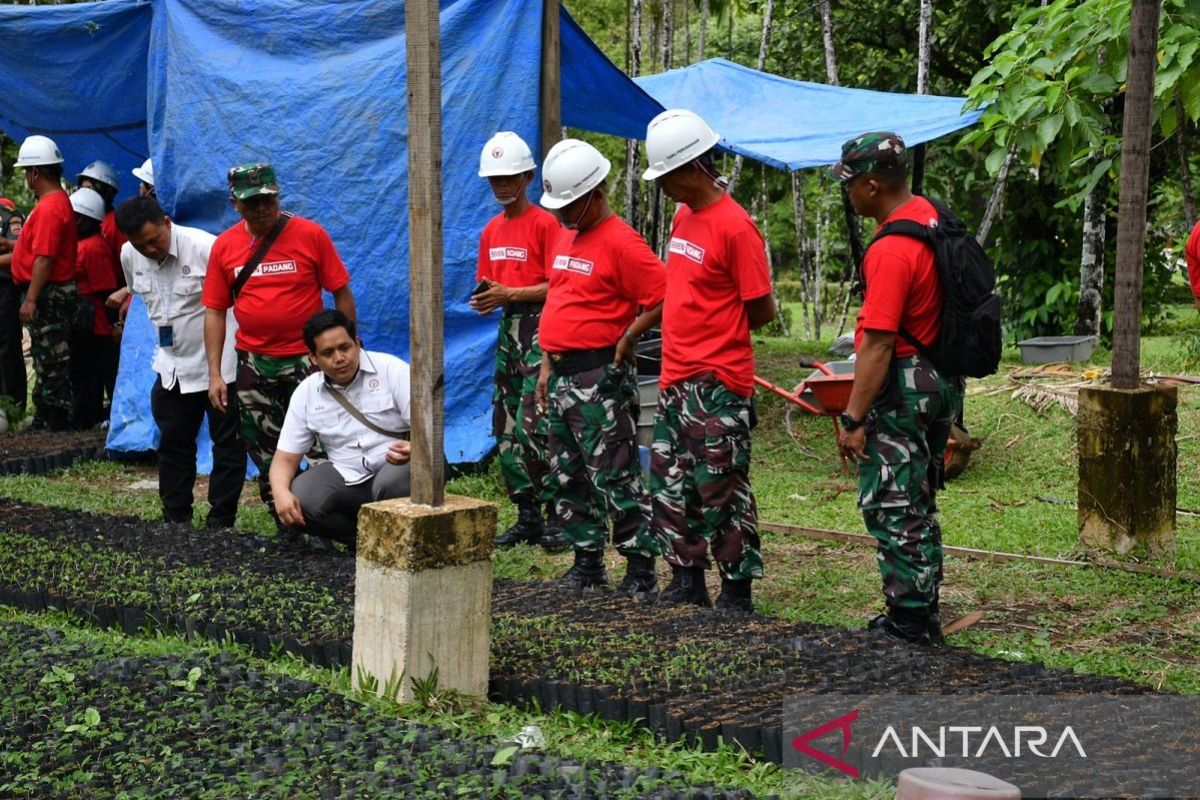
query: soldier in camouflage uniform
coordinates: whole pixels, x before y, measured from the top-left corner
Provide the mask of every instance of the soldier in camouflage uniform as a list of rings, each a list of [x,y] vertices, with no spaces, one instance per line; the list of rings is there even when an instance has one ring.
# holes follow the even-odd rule
[[[236,343],[238,358],[236,389],[241,431],[248,453],[259,470],[260,495],[277,520],[268,475],[291,395],[313,369],[302,335],[303,323],[323,307],[322,290],[332,292],[337,309],[354,320],[355,305],[348,274],[327,232],[316,222],[281,212],[275,172],[269,163],[242,164],[228,171],[231,201],[242,219],[218,236],[211,249],[202,298],[205,311],[205,346],[209,372],[209,400],[222,413],[227,409],[227,386],[221,374],[221,359],[226,333],[226,312],[231,306],[238,324]],[[241,270],[273,233],[276,237],[235,297],[232,286]]]
[[[27,185],[38,197],[38,203],[23,227],[12,252],[11,267],[13,282],[24,294],[18,318],[30,328],[32,357],[37,381],[33,396],[35,406],[34,427],[52,430],[69,430],[73,396],[69,375],[69,333],[80,299],[75,282],[77,234],[75,216],[69,199],[61,184],[63,156],[51,139],[34,135],[23,141],[15,167],[24,168]]]
[[[864,301],[856,327],[856,369],[853,390],[840,424],[839,445],[844,455],[858,459],[859,502],[868,531],[878,540],[877,553],[887,610],[868,626],[888,636],[924,645],[941,643],[939,588],[942,578],[942,545],[935,496],[942,483],[943,456],[952,421],[962,405],[962,382],[944,377],[916,347],[916,342],[927,348],[936,341],[941,325],[942,291],[931,247],[922,241],[905,236],[885,236],[871,243],[863,260]],[[937,211],[925,198],[913,195],[908,185],[906,149],[900,137],[890,133],[867,133],[843,144],[841,160],[831,168],[860,215],[874,218],[879,224],[908,218],[927,226],[937,221]]]
[[[518,509],[518,521],[495,539],[495,546],[504,547],[526,542],[539,544],[552,551],[570,547],[553,517],[553,492],[547,453],[547,418],[537,410],[534,396],[542,359],[537,333],[548,284],[548,257],[563,229],[553,215],[530,202],[526,193],[536,166],[528,145],[515,133],[503,131],[491,137],[481,150],[479,176],[486,178],[502,210],[490,219],[481,233],[476,278],[479,283],[469,303],[481,315],[502,309],[495,366],[493,400],[493,434],[497,440],[498,461],[511,499]],[[547,508],[547,520],[543,520],[541,507]]]
[[[680,205],[672,223],[663,314],[662,368],[651,458],[651,487],[654,534],[672,543],[666,558],[674,574],[659,602],[711,605],[704,577],[711,558],[716,561],[722,586],[717,602],[718,610],[752,612],[752,580],[763,577],[755,499],[750,483],[750,435],[754,419],[752,403],[754,368],[750,331],[772,321],[776,312],[763,238],[747,212],[727,193],[725,181],[717,175],[713,153],[719,137],[698,114],[678,108],[660,113],[648,126],[646,141],[648,167],[642,178],[656,181],[662,190]]]
[[[559,582],[567,592],[609,585],[602,555],[611,518],[613,545],[627,559],[627,571],[617,592],[638,599],[658,594],[654,556],[663,552],[661,543],[652,539],[648,529],[649,503],[642,482],[635,437],[638,408],[637,382],[633,367],[635,339],[660,320],[664,267],[642,238],[610,209],[602,186],[611,164],[589,144],[568,138],[552,147],[544,163],[542,205],[555,210],[570,233],[561,237],[551,260],[550,286],[538,333],[545,354],[537,388],[538,405],[549,408],[549,443],[558,517],[574,549],[575,563]]]

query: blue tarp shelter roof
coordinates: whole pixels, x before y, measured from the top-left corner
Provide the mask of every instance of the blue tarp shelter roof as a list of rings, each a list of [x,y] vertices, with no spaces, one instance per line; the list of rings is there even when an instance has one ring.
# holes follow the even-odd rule
[[[69,179],[93,159],[109,160],[123,179],[118,201],[136,195],[138,182],[128,171],[153,155],[160,200],[175,221],[217,233],[237,221],[226,195],[225,170],[241,161],[268,160],[276,165],[286,208],[325,225],[350,270],[365,346],[409,357],[405,46],[402,3],[372,0],[109,0],[58,6],[0,5],[0,130],[17,141],[34,132],[52,136],[63,150]],[[475,175],[480,145],[497,130],[514,130],[540,152],[538,95],[542,0],[441,0],[443,130],[446,455],[453,462],[476,461],[491,451],[491,376],[497,322],[469,310],[479,232],[496,207],[486,183]],[[663,106],[689,106],[710,120],[730,149],[777,166],[796,168],[835,161],[841,141],[868,128],[896,129],[914,144],[974,122],[957,114],[961,99],[898,96],[788,81],[718,59],[632,83],[562,10],[562,120],[571,127],[638,139]],[[108,444],[120,452],[155,448],[158,435],[149,408],[155,334],[139,302],[127,321]],[[201,446],[201,470],[207,467],[207,446]]]
[[[910,147],[975,124],[981,111],[962,113],[964,98],[880,92],[792,80],[760,71],[718,57],[697,64],[635,79],[636,84],[665,107],[688,108],[700,114],[722,137],[722,145],[729,150],[778,168],[794,170],[829,164],[839,160],[841,144],[863,132],[881,130],[897,132]]]

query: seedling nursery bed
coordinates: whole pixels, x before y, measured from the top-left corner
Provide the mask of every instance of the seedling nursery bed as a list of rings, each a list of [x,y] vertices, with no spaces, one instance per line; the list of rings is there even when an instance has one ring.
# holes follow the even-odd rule
[[[732,616],[695,608],[651,606],[597,591],[574,596],[560,593],[552,583],[497,581],[494,589],[490,695],[494,700],[595,714],[615,720],[635,720],[669,740],[685,739],[713,749],[721,737],[780,763],[782,704],[788,696],[811,694],[1031,694],[1144,693],[1146,687],[1112,678],[1077,674],[1032,663],[1008,662],[952,647],[930,650],[903,645],[871,633],[750,616]],[[220,639],[230,637],[264,656],[281,647],[317,664],[338,667],[349,663],[353,616],[354,559],[342,553],[289,550],[272,538],[173,531],[141,519],[96,515],[0,500],[0,602],[36,611],[47,607],[68,610],[106,627],[120,627],[131,633],[149,627]]]
[[[679,774],[607,763],[583,763],[480,738],[457,738],[447,731],[409,721],[305,681],[258,671],[250,661],[227,650],[186,656],[131,656],[109,643],[73,640],[55,629],[5,621],[0,628],[0,797],[58,798],[157,797],[217,798],[238,797],[298,798],[412,797],[417,798],[636,798],[733,800],[752,796],[746,792],[687,786]]]
[[[0,475],[15,475],[19,474],[40,475],[55,469],[68,467],[80,461],[102,458],[106,455],[106,432],[97,430],[74,432],[27,431],[17,434],[0,435]]]

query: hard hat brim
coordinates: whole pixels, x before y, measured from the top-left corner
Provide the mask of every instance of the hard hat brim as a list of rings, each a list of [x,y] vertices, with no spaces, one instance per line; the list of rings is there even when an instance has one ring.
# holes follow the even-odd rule
[[[131,173],[141,181],[149,185],[154,186],[154,181],[153,176],[146,172],[140,166],[131,170]]]
[[[563,208],[573,202],[575,198],[566,200],[553,197],[544,192],[539,199],[539,204],[548,209],[555,210]]]

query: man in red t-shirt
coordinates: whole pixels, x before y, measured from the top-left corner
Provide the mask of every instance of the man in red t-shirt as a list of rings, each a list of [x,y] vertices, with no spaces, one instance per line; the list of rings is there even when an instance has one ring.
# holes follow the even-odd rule
[[[655,537],[672,542],[666,557],[674,576],[659,601],[711,606],[704,578],[710,551],[721,575],[722,589],[716,604],[722,610],[752,612],[751,580],[763,577],[755,498],[749,480],[754,362],[750,331],[770,322],[776,313],[764,240],[750,216],[726,191],[726,182],[717,175],[713,154],[719,137],[701,117],[687,110],[670,109],[650,121],[646,139],[648,168],[643,174],[680,205],[673,221],[667,261],[662,326],[662,361],[651,458],[652,523]]]
[[[548,284],[548,255],[562,228],[552,213],[530,203],[526,193],[536,167],[529,146],[515,133],[504,131],[493,136],[481,149],[479,176],[486,178],[502,211],[487,222],[480,239],[476,279],[479,283],[469,302],[472,308],[485,315],[502,308],[494,377],[492,434],[497,438],[498,459],[511,501],[518,507],[518,521],[493,542],[500,548],[526,542],[539,544],[551,551],[570,546],[553,520],[553,489],[546,455],[547,417],[537,410],[534,395],[542,358],[537,333]],[[545,504],[550,521],[544,523],[541,508]]]
[[[12,252],[11,269],[13,282],[25,295],[19,310],[20,320],[30,327],[31,351],[36,379],[33,396],[35,406],[34,429],[69,430],[73,397],[69,374],[69,332],[79,301],[75,279],[77,238],[75,217],[67,194],[62,187],[62,156],[56,144],[46,137],[35,135],[24,140],[14,166],[24,169],[27,186],[39,199],[25,224]]]
[[[237,351],[236,406],[247,451],[259,471],[260,495],[274,517],[275,511],[269,480],[270,466],[292,393],[313,370],[301,332],[305,321],[323,307],[322,290],[332,292],[337,309],[353,320],[357,314],[347,271],[326,230],[311,220],[281,213],[278,186],[272,165],[252,162],[232,168],[228,174],[232,204],[243,219],[219,235],[211,248],[202,297],[205,313],[204,336],[209,372],[209,398],[213,407],[224,413],[229,403],[228,390],[220,369],[226,334],[226,313],[231,306],[238,325],[235,342]],[[266,238],[276,236],[254,270],[234,296],[234,285],[244,265],[253,258]],[[172,332],[159,329],[160,343]]]
[[[70,196],[77,223],[77,266],[75,277],[80,296],[81,307],[71,334],[70,374],[74,393],[72,425],[79,429],[89,429],[107,419],[104,402],[106,392],[111,402],[117,367],[117,344],[112,337],[112,328],[104,301],[117,287],[111,249],[101,233],[101,227],[106,212],[104,200],[98,192],[88,188],[80,188]],[[86,312],[90,323],[84,330],[79,323]]]
[[[639,234],[610,210],[602,183],[612,166],[592,145],[569,138],[551,148],[544,163],[542,205],[555,211],[566,228],[551,251],[549,289],[538,332],[543,358],[536,391],[539,408],[549,408],[549,440],[557,516],[574,550],[574,565],[558,582],[562,589],[575,592],[609,583],[602,555],[610,517],[614,547],[627,559],[627,573],[617,592],[640,599],[658,594],[653,556],[663,554],[663,546],[649,532],[649,500],[643,486],[635,436],[639,404],[633,345],[641,334],[657,324],[661,316],[664,277],[662,264]]]
[[[962,382],[943,376],[909,339],[927,348],[935,343],[941,328],[942,291],[931,246],[907,235],[880,237],[869,246],[861,266],[866,293],[856,323],[856,368],[852,393],[842,417],[838,444],[844,456],[858,459],[859,503],[868,530],[876,539],[887,612],[873,619],[869,627],[891,637],[925,645],[942,643],[938,602],[942,570],[941,534],[934,495],[941,484],[944,451],[952,422],[962,405]],[[883,224],[898,220],[913,220],[927,227],[938,224],[938,213],[925,198],[913,195],[908,185],[906,148],[898,135],[882,132],[864,134],[843,144],[842,157],[830,170],[846,191],[857,213]]]
[[[1191,289],[1195,298],[1196,307],[1200,310],[1200,221],[1193,228],[1190,234],[1185,247],[1185,256]]]

